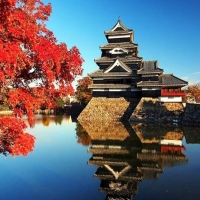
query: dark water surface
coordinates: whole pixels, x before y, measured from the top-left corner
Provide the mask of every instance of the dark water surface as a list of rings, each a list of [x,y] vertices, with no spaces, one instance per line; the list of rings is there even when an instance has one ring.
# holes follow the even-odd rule
[[[12,200],[16,199],[25,200],[76,200],[81,199],[85,200],[124,199],[132,199],[141,200],[152,199],[193,200],[200,199],[200,129],[192,127],[183,127],[173,126],[171,127],[149,126],[138,124],[133,125],[120,123],[104,126],[101,124],[80,124],[71,121],[70,116],[42,116],[38,115],[35,126],[26,130],[36,137],[34,151],[29,153],[26,157],[22,156],[0,155],[0,190],[0,200]]]

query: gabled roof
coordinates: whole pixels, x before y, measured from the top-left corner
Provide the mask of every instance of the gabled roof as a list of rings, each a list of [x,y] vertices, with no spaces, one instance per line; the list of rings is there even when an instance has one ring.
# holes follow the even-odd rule
[[[120,20],[118,20],[114,27],[110,30],[109,31],[105,31],[104,33],[107,38],[110,36],[116,36],[116,35],[120,36],[129,35],[132,42],[133,40],[133,30],[131,29],[126,28],[122,23]]]
[[[132,72],[132,70],[125,64],[118,59],[116,59],[116,61],[106,69],[104,73],[108,73],[109,72],[114,68],[117,66],[119,66],[123,68],[126,72]]]
[[[112,31],[128,31],[130,30],[126,28],[126,25],[125,27],[123,23],[122,25],[122,22],[120,20],[119,18],[117,22],[109,32]]]

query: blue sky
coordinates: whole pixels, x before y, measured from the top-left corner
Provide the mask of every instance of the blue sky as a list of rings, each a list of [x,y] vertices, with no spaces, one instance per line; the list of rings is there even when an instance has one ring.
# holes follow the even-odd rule
[[[42,0],[46,4],[48,2],[52,4],[52,14],[47,23],[47,27],[53,31],[59,42],[65,42],[69,48],[76,45],[85,61],[83,65],[84,72],[83,76],[99,68],[93,60],[101,56],[100,46],[107,43],[106,39],[104,35],[104,31],[109,30],[116,24],[119,16],[122,22],[126,27],[134,30],[134,43],[138,44],[139,55],[145,60],[158,60],[159,67],[164,69],[164,73],[171,73],[191,83],[200,82],[200,0],[91,0],[87,1],[79,0]]]

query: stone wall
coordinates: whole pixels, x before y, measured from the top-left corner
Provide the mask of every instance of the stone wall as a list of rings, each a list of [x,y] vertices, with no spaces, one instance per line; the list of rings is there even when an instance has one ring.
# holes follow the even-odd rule
[[[114,121],[127,120],[129,119],[130,122],[155,123],[176,123],[192,125],[196,125],[200,126],[200,104],[191,104],[187,103],[185,109],[181,103],[163,103],[159,102],[158,98],[147,98],[143,97],[142,99],[138,99],[132,98],[133,99],[117,98],[110,98],[100,97],[94,98],[94,96],[78,117],[78,121],[82,124],[88,123],[95,124],[94,122],[97,121],[102,124],[106,127],[107,126]]]
[[[129,104],[124,98],[111,98],[99,97],[95,98],[93,97],[81,113],[78,118],[78,121],[84,121],[84,122],[88,121],[90,122],[98,120],[98,121],[101,120],[105,121],[106,123],[110,121],[115,121],[120,119],[127,108]]]
[[[143,122],[150,123],[148,122],[155,123],[155,122],[162,123],[167,123],[180,122],[182,119],[184,111],[184,107],[183,107],[182,103],[163,103],[159,102],[158,98],[147,98],[143,97],[132,114],[129,121],[132,122]]]
[[[195,125],[200,126],[200,104],[188,103],[186,105],[184,114],[183,119],[183,124],[190,125]]]

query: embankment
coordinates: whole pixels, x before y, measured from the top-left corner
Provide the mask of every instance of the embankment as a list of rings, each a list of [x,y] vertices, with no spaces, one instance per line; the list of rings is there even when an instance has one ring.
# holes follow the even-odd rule
[[[99,97],[97,98],[92,98],[88,104],[78,117],[78,121],[84,123],[91,123],[97,120],[101,122],[101,123],[105,125],[114,121],[125,120],[129,120],[129,122],[156,123],[177,123],[181,124],[190,125],[200,126],[200,104],[191,104],[187,103],[185,108],[182,103],[163,103],[159,102],[158,98],[143,98],[139,99],[111,98]]]
[[[155,123],[169,123],[178,122],[182,121],[182,119],[184,115],[184,108],[182,104],[183,103],[163,103],[159,102],[158,98],[142,98],[140,102],[138,104],[136,108],[132,114],[129,121],[132,122],[136,122]]]
[[[138,103],[140,99],[135,99],[115,98],[111,98],[99,97],[97,98],[92,98],[88,104],[78,117],[78,121],[90,122],[98,120],[102,120],[106,123],[108,123],[112,121],[117,121],[122,119],[127,120],[128,120],[133,111]]]

